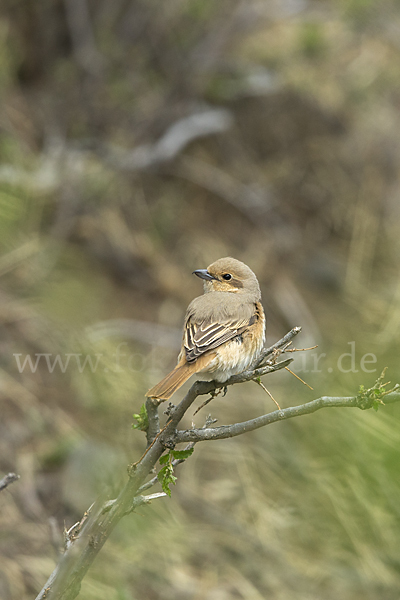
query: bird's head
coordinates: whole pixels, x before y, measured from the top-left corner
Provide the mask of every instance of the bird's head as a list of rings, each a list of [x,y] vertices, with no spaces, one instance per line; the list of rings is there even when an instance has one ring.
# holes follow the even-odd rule
[[[261,296],[259,285],[256,276],[250,268],[242,262],[230,257],[219,259],[204,269],[195,270],[193,273],[204,280],[204,292],[225,292],[253,294],[256,300],[259,300]]]

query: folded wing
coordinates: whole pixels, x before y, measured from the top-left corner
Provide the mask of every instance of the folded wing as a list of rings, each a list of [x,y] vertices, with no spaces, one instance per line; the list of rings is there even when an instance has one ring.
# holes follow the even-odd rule
[[[240,335],[257,319],[255,314],[251,318],[239,319],[234,319],[219,323],[208,320],[199,323],[193,321],[190,315],[185,324],[184,339],[184,346],[187,362],[192,362],[209,350],[213,350],[222,344]]]

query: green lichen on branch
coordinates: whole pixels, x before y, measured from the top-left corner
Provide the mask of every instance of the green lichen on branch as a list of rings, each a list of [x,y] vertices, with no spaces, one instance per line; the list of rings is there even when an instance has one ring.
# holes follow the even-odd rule
[[[385,389],[391,382],[384,382],[384,379],[387,367],[385,367],[373,386],[367,389],[362,385],[360,385],[357,397],[357,405],[360,409],[365,410],[372,408],[376,411],[378,411],[379,406],[385,404],[382,399],[384,397],[390,393],[398,390],[400,386],[397,383],[392,389]]]

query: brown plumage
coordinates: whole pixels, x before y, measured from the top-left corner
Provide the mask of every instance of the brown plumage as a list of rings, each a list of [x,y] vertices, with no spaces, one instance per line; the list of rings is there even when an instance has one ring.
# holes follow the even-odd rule
[[[229,257],[218,260],[205,269],[194,271],[195,274],[204,280],[204,294],[191,302],[186,312],[182,346],[177,365],[165,378],[147,392],[146,396],[164,400],[169,399],[194,373],[209,373],[213,379],[221,383],[227,381],[231,376],[247,369],[260,353],[264,344],[265,336],[265,318],[261,300],[260,288],[256,277],[249,267],[235,259]]]

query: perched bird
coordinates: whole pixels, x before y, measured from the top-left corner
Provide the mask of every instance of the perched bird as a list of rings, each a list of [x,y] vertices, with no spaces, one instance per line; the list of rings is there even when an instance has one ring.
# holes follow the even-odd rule
[[[260,354],[265,340],[265,317],[261,301],[261,293],[256,276],[246,264],[230,257],[219,259],[207,268],[194,271],[195,275],[204,280],[204,294],[196,298],[189,304],[185,318],[182,346],[177,365],[167,376],[147,392],[146,396],[166,401],[195,373],[210,374],[215,381],[223,383],[232,376],[246,370]]]

